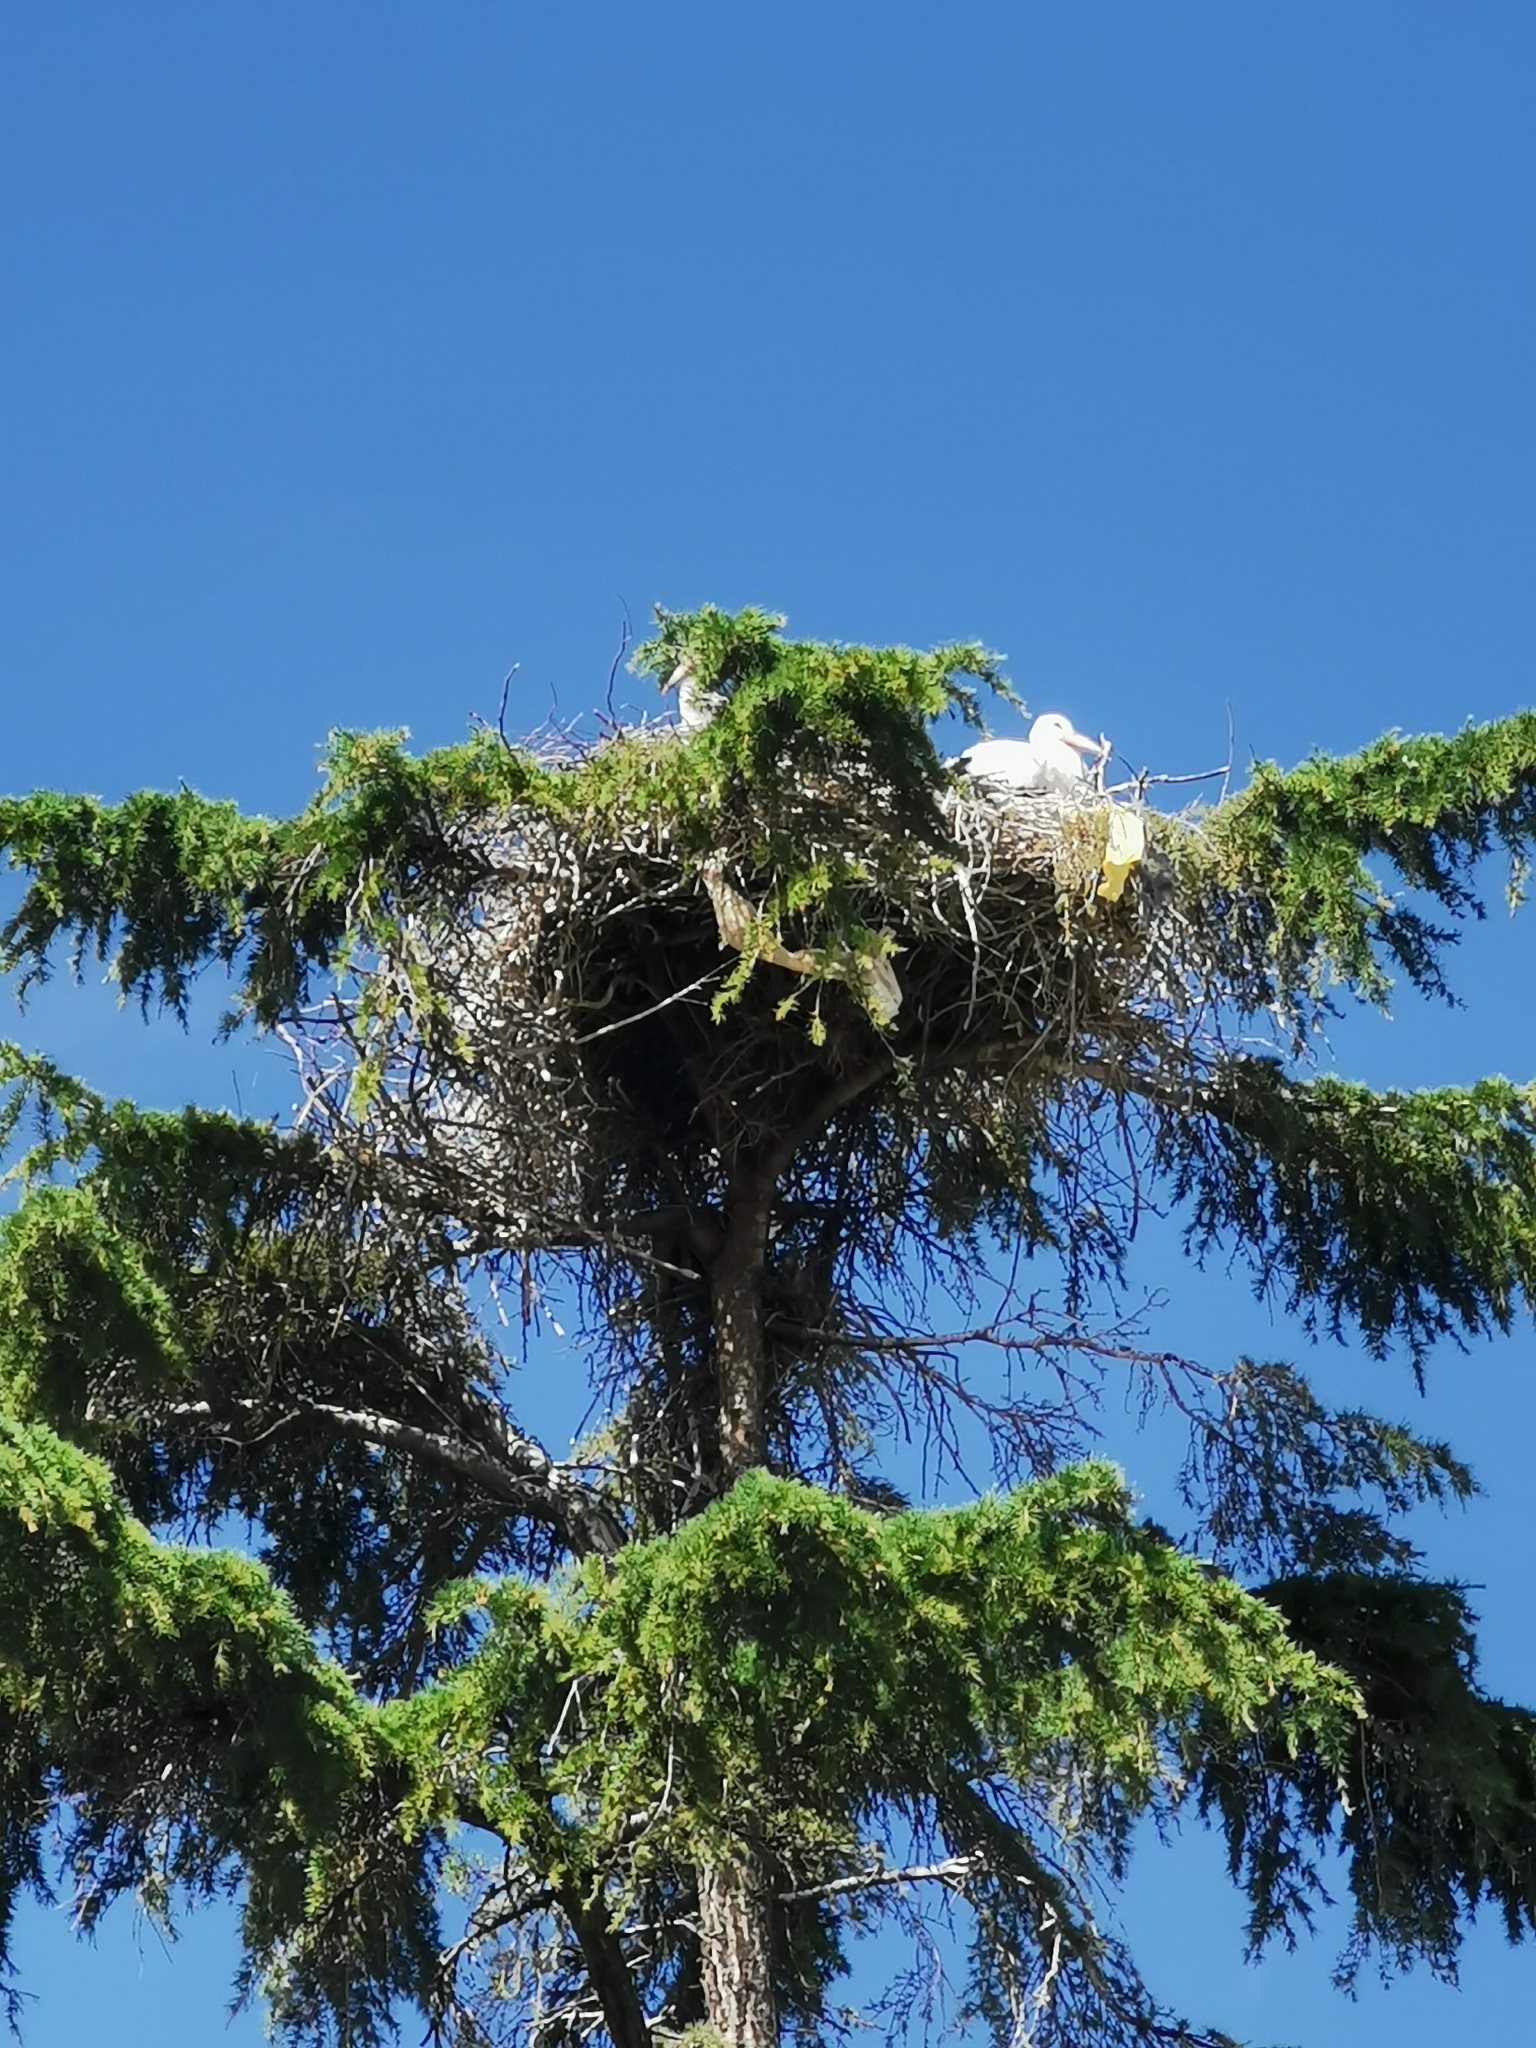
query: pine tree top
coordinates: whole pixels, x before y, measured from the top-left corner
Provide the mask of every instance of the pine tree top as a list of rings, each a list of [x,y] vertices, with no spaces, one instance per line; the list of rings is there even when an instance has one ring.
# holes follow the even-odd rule
[[[639,670],[708,686],[710,720],[512,746],[498,730],[417,759],[398,735],[335,735],[316,800],[292,819],[257,819],[183,789],[110,804],[46,793],[0,803],[0,842],[27,882],[0,949],[21,984],[95,954],[132,1001],[186,1017],[198,975],[222,964],[234,981],[229,1023],[281,1032],[298,1056],[304,1098],[292,1127],[106,1102],[40,1058],[3,1056],[20,1203],[0,1226],[0,1700],[11,1745],[0,1902],[46,1878],[38,1831],[53,1797],[76,1802],[68,1849],[93,1907],[135,1886],[154,1903],[244,1873],[249,1951],[295,2038],[372,2041],[399,1995],[460,2026],[458,1964],[566,2000],[566,2038],[647,2039],[642,1993],[679,2029],[696,2013],[700,1873],[742,1850],[771,1887],[780,2016],[819,2039],[851,1900],[905,1909],[898,1860],[977,1917],[975,2009],[1002,2038],[1045,1986],[1042,2041],[1188,2042],[1094,1921],[1084,1866],[1117,1873],[1138,1814],[1195,1805],[1223,1830],[1258,1942],[1306,1919],[1320,1842],[1351,1856],[1359,1944],[1450,1968],[1464,1911],[1488,1897],[1519,1932],[1536,1908],[1533,1721],[1479,1692],[1465,1599],[1428,1579],[1398,1517],[1473,1486],[1449,1447],[1316,1397],[1294,1366],[1244,1360],[1219,1369],[1152,1346],[1113,1299],[1142,1208],[1181,1210],[1193,1253],[1231,1252],[1311,1330],[1408,1350],[1507,1326],[1536,1290],[1536,1092],[1517,1082],[1383,1094],[1308,1067],[1314,1027],[1337,1002],[1381,1003],[1393,976],[1443,997],[1449,948],[1496,849],[1517,895],[1536,816],[1536,715],[1274,769],[1216,804],[1164,814],[1142,786],[1005,802],[944,768],[930,727],[1008,687],[984,648],[876,649],[790,640],[771,615],[662,614]],[[603,1428],[564,1461],[522,1431],[483,1290],[533,1313],[552,1266],[579,1288]],[[1097,1386],[1113,1370],[1188,1420],[1188,1542],[1139,1522],[1119,1475],[1083,1461]],[[940,1512],[904,1502],[883,1452],[896,1428],[951,1446],[961,1417],[987,1432],[1004,1494]],[[454,1824],[489,1830],[507,1849],[450,1968],[431,1898]],[[1031,1292],[947,1335],[929,1314],[974,1306],[994,1246],[1031,1261]],[[249,1521],[262,1561],[197,1546]],[[1115,819],[1130,812],[1145,834],[1115,874]]]

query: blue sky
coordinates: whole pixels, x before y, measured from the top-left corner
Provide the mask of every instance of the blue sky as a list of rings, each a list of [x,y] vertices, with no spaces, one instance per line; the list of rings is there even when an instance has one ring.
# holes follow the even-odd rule
[[[808,634],[920,642],[974,635],[1000,647],[1034,709],[1063,708],[1155,771],[1188,773],[1222,759],[1231,715],[1241,762],[1499,715],[1536,699],[1536,122],[1536,11],[1492,0],[1117,4],[574,5],[191,4],[0,8],[0,782],[121,792],[177,780],[269,810],[302,803],[329,726],[407,724],[422,745],[458,738],[516,661],[509,726],[597,704],[625,606],[766,603]],[[1167,1993],[1257,2039],[1417,2046],[1476,2025],[1514,2038],[1536,1990],[1536,1958],[1479,1929],[1456,1997],[1419,1977],[1347,2010],[1328,1989],[1329,1941],[1247,1971],[1208,1850],[1149,1860],[1128,1908]],[[1489,1683],[1534,1700],[1531,1333],[1502,1345],[1436,1361],[1426,1413],[1403,1371],[1318,1361],[1380,1405],[1457,1436],[1489,1491],[1429,1541],[1440,1566],[1478,1584]],[[253,2019],[221,2032],[228,1929],[190,1929],[170,1965],[125,1922],[79,1958],[33,1915],[21,1929],[34,2045],[260,2037]],[[1340,1063],[1382,1084],[1531,1072],[1532,926],[1498,916],[1465,949],[1466,1011],[1344,1026]],[[145,1030],[92,990],[39,1003],[17,1029],[103,1085],[165,1099],[272,1100],[281,1080],[267,1054]],[[1295,1346],[1218,1278],[1174,1280],[1169,1337],[1213,1353]]]

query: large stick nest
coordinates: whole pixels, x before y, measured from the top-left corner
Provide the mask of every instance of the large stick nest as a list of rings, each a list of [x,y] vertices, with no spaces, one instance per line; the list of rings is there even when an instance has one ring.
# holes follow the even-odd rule
[[[1219,1005],[1257,1006],[1268,982],[1204,880],[1197,825],[1144,812],[1148,849],[1115,902],[1100,893],[1113,800],[1098,794],[1006,798],[964,781],[936,789],[927,841],[889,828],[890,795],[857,763],[779,783],[770,800],[738,788],[701,845],[697,817],[665,796],[620,807],[530,801],[449,829],[439,889],[404,922],[331,1017],[342,1050],[315,1102],[364,1113],[376,1151],[404,1164],[434,1207],[498,1247],[574,1244],[610,1236],[640,1210],[717,1198],[742,1166],[857,1099],[868,1149],[892,1142],[873,1125],[900,1098],[907,1135],[1037,1107],[1084,1077],[1156,1068],[1177,1084],[1216,1037]],[[803,873],[844,877],[798,910],[769,849],[791,841]],[[652,733],[611,743],[676,759],[677,741]],[[581,777],[591,758],[570,755],[553,764],[559,776]]]

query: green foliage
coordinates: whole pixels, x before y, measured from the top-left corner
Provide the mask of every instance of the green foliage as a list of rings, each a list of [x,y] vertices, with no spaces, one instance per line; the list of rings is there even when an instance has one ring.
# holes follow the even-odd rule
[[[0,1703],[6,1716],[8,1781],[34,1816],[4,1875],[8,1891],[44,1878],[34,1833],[60,1790],[79,1802],[67,1857],[88,1875],[88,1913],[131,1885],[163,1911],[173,1887],[209,1890],[233,1862],[247,1879],[247,1937],[272,1970],[279,2018],[313,2028],[327,2003],[351,2040],[372,2039],[390,1995],[423,1990],[429,1944],[420,1832],[467,1812],[525,1848],[551,1884],[583,1884],[626,1839],[636,1870],[746,1827],[791,1867],[854,1851],[881,1803],[930,1808],[958,1846],[1034,1853],[971,1789],[1004,1771],[1021,1782],[1045,1776],[1078,1805],[1081,1827],[1119,1839],[1126,1818],[1175,1784],[1219,1726],[1228,1742],[1257,1726],[1284,1752],[1338,1753],[1354,1710],[1351,1688],[1287,1642],[1274,1612],[1133,1525],[1122,1485],[1108,1468],[1085,1467],[970,1509],[877,1519],[804,1487],[756,1475],[676,1536],[627,1550],[615,1569],[554,1597],[512,1580],[478,1595],[489,1629],[472,1656],[396,1705],[372,1713],[311,1642],[260,1566],[234,1555],[157,1544],[122,1512],[104,1469],[40,1427],[0,1424]],[[384,1829],[358,1864],[360,1822]]]
[[[1289,774],[1266,762],[1255,767],[1249,786],[1214,815],[1212,834],[1257,906],[1275,948],[1309,958],[1313,974],[1336,977],[1375,1001],[1386,996],[1392,966],[1426,991],[1445,993],[1440,954],[1444,934],[1417,909],[1390,896],[1371,863],[1387,864],[1403,882],[1453,915],[1482,914],[1472,884],[1474,865],[1496,846],[1510,861],[1512,898],[1519,894],[1536,825],[1536,713],[1527,712],[1450,737],[1389,735],[1349,758],[1316,756]]]
[[[806,1486],[756,1473],[672,1537],[629,1550],[594,1606],[594,1626],[618,1674],[592,1752],[621,1802],[639,1796],[621,1761],[637,1745],[651,1786],[667,1747],[693,1804],[686,1825],[795,1841],[820,1825],[846,1827],[865,1802],[950,1805],[1000,1770],[1020,1785],[1068,1774],[1086,1827],[1114,1825],[1170,1788],[1186,1765],[1198,1714],[1238,1730],[1263,1720],[1278,1742],[1340,1746],[1354,1710],[1351,1688],[1291,1646],[1274,1612],[1133,1523],[1123,1482],[1110,1466],[1082,1465],[967,1508],[873,1516]]]
[[[1444,1442],[1423,1440],[1401,1424],[1355,1409],[1331,1412],[1292,1366],[1243,1359],[1220,1378],[1221,1412],[1196,1416],[1184,1476],[1186,1500],[1206,1503],[1203,1527],[1228,1570],[1263,1576],[1283,1568],[1314,1573],[1392,1569],[1405,1574],[1417,1564],[1418,1551],[1391,1521],[1423,1505],[1465,1502],[1477,1490],[1472,1474]]]
[[[15,1170],[31,1184],[0,1226],[0,1404],[23,1420],[43,1422],[107,1458],[125,1499],[145,1520],[206,1532],[247,1518],[263,1530],[265,1562],[308,1624],[322,1630],[340,1655],[374,1684],[426,1655],[421,1585],[466,1566],[507,1567],[526,1554],[522,1541],[493,1525],[474,1538],[474,1491],[450,1472],[422,1471],[407,1458],[337,1434],[316,1406],[335,1411],[383,1401],[422,1424],[440,1424],[445,1403],[466,1415],[483,1395],[488,1352],[441,1243],[390,1234],[369,1213],[374,1194],[352,1174],[343,1182],[312,1141],[218,1114],[147,1112],[108,1102],[14,1051],[0,1060],[18,1078],[11,1108],[41,1103],[43,1133]],[[256,1406],[270,1421],[252,1429],[246,1419]]]
[[[452,1672],[385,1713],[392,1744],[419,1769],[419,1820],[463,1810],[466,1782],[477,1817],[526,1851],[553,1884],[584,1886],[617,1861],[632,1887],[744,1838],[795,1884],[839,1874],[913,1825],[936,1831],[950,1853],[975,1860],[979,1892],[1011,1876],[1055,1902],[1074,1968],[1098,1958],[1098,1942],[1051,1871],[1040,1837],[1061,1828],[1117,1860],[1136,1813],[1175,1804],[1186,1777],[1258,1737],[1282,1754],[1344,1755],[1358,1711],[1351,1683],[1291,1644],[1275,1611],[1133,1523],[1123,1483],[1109,1467],[1088,1464],[967,1508],[876,1517],[811,1488],[756,1472],[675,1535],[627,1548],[610,1568],[590,1567],[564,1596],[507,1583],[472,1593],[489,1625],[481,1646]]]
[[[77,968],[87,947],[111,966],[125,993],[147,997],[156,988],[179,1015],[185,1011],[190,977],[209,959],[231,960],[244,939],[249,915],[271,894],[276,835],[267,820],[244,818],[231,803],[211,803],[184,789],[172,795],[145,792],[116,807],[48,792],[0,803],[0,833],[12,864],[36,876],[3,937],[5,964],[24,968],[21,986],[47,972],[48,952],[58,934],[72,935],[71,967]]]
[[[1282,1761],[1261,1737],[1208,1773],[1201,1794],[1205,1806],[1221,1815],[1234,1868],[1250,1867],[1255,1944],[1307,1916],[1311,1883],[1285,1838],[1292,1826],[1323,1839],[1333,1830],[1349,1861],[1355,1937],[1340,1972],[1345,1982],[1378,1947],[1400,1966],[1422,1955],[1439,1974],[1454,1978],[1461,1920],[1485,1901],[1497,1910],[1512,1941],[1536,1930],[1536,1715],[1483,1695],[1476,1687],[1472,1619],[1461,1589],[1397,1574],[1332,1573],[1274,1582],[1262,1594],[1284,1616],[1292,1638],[1355,1679],[1366,1711],[1358,1732],[1341,1757],[1329,1753]],[[1268,1775],[1270,1798],[1257,1796],[1257,1780]]]
[[[76,1188],[42,1188],[0,1225],[0,1315],[7,1317],[3,1394],[8,1406],[51,1420],[63,1420],[78,1412],[80,1391],[94,1376],[129,1364],[140,1376],[141,1391],[170,1394],[185,1377],[181,1333],[172,1303],[147,1267],[140,1250],[113,1231],[88,1193]]]
[[[1466,1088],[1379,1092],[1331,1077],[1294,1081],[1276,1062],[1250,1060],[1224,1070],[1204,1104],[1164,1126],[1163,1154],[1178,1194],[1191,1203],[1190,1239],[1201,1252],[1223,1242],[1240,1243],[1257,1265],[1261,1287],[1277,1280],[1289,1290],[1288,1306],[1337,1335],[1355,1325],[1378,1354],[1398,1336],[1419,1356],[1438,1337],[1508,1329],[1518,1304],[1536,1299],[1536,1089],[1492,1077]]]
[[[358,919],[409,888],[422,860],[440,848],[443,825],[464,814],[504,806],[538,781],[531,764],[482,731],[468,743],[416,760],[404,751],[402,735],[333,734],[317,799],[292,821],[246,818],[231,804],[206,800],[189,790],[134,795],[118,806],[46,792],[0,802],[0,835],[9,863],[34,877],[0,938],[0,966],[21,972],[20,989],[47,975],[55,943],[70,938],[69,967],[77,972],[87,952],[108,964],[125,997],[164,1003],[184,1018],[195,973],[210,962],[241,970],[243,1004],[265,1024],[305,1001],[311,971],[328,969]]]
[[[247,1945],[279,1997],[309,2015],[328,2008],[356,2043],[377,2040],[395,1995],[419,1991],[436,1942],[426,1865],[378,1806],[369,1718],[341,1671],[318,1657],[304,1628],[258,1564],[228,1552],[189,1550],[157,1542],[122,1512],[106,1470],[46,1430],[0,1419],[0,1714],[9,1817],[0,1891],[7,1922],[19,1887],[43,1888],[46,1873],[40,1840],[56,1800],[70,1801],[60,1860],[74,1876],[86,1925],[124,1889],[163,1915],[176,1888],[200,1894],[243,1881]],[[365,1817],[386,1829],[359,1881],[345,1891],[334,1884],[334,1847]]]
[[[939,764],[925,733],[929,721],[954,708],[972,724],[980,722],[976,685],[1011,696],[1001,674],[999,657],[975,643],[957,643],[927,652],[786,640],[779,635],[783,620],[755,610],[729,616],[709,607],[695,614],[659,614],[660,632],[636,653],[634,668],[664,681],[685,657],[703,685],[724,697],[722,708],[688,748],[720,797],[734,784],[770,797],[796,779],[853,759],[896,806],[892,824],[932,841],[936,822],[931,799],[940,782]]]

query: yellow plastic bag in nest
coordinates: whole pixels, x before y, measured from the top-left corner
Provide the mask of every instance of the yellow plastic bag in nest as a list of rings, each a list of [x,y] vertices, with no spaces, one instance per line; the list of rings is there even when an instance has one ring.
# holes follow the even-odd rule
[[[1102,866],[1102,876],[1096,892],[1099,898],[1112,902],[1119,902],[1130,873],[1141,862],[1146,850],[1145,824],[1137,812],[1116,808],[1109,812],[1106,850]]]

